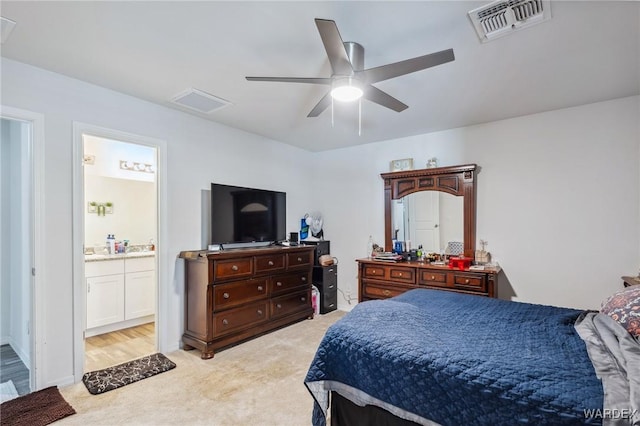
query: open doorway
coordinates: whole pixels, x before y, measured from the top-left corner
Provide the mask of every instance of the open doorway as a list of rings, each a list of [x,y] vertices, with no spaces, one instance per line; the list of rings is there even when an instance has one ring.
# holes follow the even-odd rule
[[[0,112],[0,313],[0,396],[3,402],[38,389],[40,381],[39,373],[40,343],[36,340],[39,319],[38,308],[40,301],[40,283],[39,272],[41,256],[41,229],[42,183],[43,115],[3,106]]]
[[[157,352],[159,275],[158,271],[159,209],[159,173],[158,160],[160,147],[142,138],[88,127],[81,131],[76,131],[76,147],[81,153],[81,173],[75,173],[76,193],[80,201],[75,211],[83,224],[76,229],[82,235],[74,243],[82,247],[76,259],[79,280],[75,280],[77,317],[74,321],[82,333],[76,333],[76,380],[85,372],[105,368]]]
[[[31,123],[24,121],[5,118],[1,118],[0,180],[1,184],[1,232],[1,287],[0,296],[2,317],[0,323],[2,327],[2,339],[0,349],[0,381],[2,388],[2,399],[8,399],[6,394],[23,395],[30,392],[31,344],[30,340],[31,302],[31,260],[30,249],[32,242],[29,219],[31,207],[29,202],[31,169],[29,165],[29,157],[31,133]]]

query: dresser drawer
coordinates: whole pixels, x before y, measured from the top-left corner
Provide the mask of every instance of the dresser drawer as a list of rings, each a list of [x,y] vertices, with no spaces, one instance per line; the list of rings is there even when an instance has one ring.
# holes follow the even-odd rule
[[[329,295],[324,295],[320,299],[320,313],[323,314],[337,309],[337,294],[333,293],[335,294]]]
[[[337,292],[337,283],[332,282],[326,283],[318,282],[314,282],[314,284],[320,291],[328,293],[331,292]]]
[[[321,283],[326,285],[328,283],[337,283],[337,265],[333,265],[329,266],[314,266],[313,269],[312,279],[314,283]]]
[[[415,269],[400,267],[392,266],[388,267],[389,271],[389,280],[398,282],[402,283],[413,284],[416,282],[415,277]]]
[[[268,316],[268,300],[218,313],[213,314],[214,330],[214,336],[220,336],[258,324],[267,320]]]
[[[219,260],[214,263],[214,280],[233,278],[250,277],[253,273],[253,258],[249,257],[245,258],[242,258],[230,260]]]
[[[484,292],[488,291],[486,281],[484,276],[480,276],[476,275],[459,273],[453,273],[453,279],[454,287],[459,289],[472,290]]]
[[[409,289],[407,288],[380,285],[369,283],[363,283],[363,293],[365,297],[370,298],[377,298],[375,299],[393,297],[405,292]]]
[[[313,251],[305,251],[307,252],[291,253],[286,253],[287,263],[287,268],[307,267],[311,266],[313,261]]]
[[[255,257],[255,269],[256,273],[277,271],[285,269],[285,256],[281,254],[280,255],[258,256]]]
[[[267,297],[268,285],[268,278],[256,279],[245,280],[224,284],[214,285],[213,289],[214,297],[214,311],[222,310],[257,300],[259,300]]]
[[[368,265],[368,264],[363,267],[363,278],[374,279],[388,279],[388,270],[386,265]]]
[[[298,292],[289,295],[277,297],[271,300],[271,317],[272,319],[284,316],[296,312],[302,311],[311,307],[310,290]]]
[[[420,270],[419,275],[419,284],[423,285],[443,287],[447,287],[447,272],[438,272],[426,270]]]
[[[294,273],[279,275],[274,276],[270,278],[270,294],[276,294],[289,291],[297,287],[304,286],[310,286],[310,277],[308,272],[300,272],[298,273]]]

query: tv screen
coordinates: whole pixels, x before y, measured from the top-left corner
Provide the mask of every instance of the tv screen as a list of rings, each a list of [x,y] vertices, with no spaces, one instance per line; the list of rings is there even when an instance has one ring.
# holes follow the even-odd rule
[[[211,234],[212,244],[224,244],[228,245],[236,243],[260,243],[264,244],[286,239],[286,192],[281,192],[211,183]]]

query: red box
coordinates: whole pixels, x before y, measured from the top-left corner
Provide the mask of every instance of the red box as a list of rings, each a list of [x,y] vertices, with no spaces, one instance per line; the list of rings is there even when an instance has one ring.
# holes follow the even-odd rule
[[[450,257],[449,260],[449,268],[452,269],[458,268],[459,270],[463,270],[468,269],[471,264],[472,260],[472,258],[468,257],[460,256],[458,257]]]

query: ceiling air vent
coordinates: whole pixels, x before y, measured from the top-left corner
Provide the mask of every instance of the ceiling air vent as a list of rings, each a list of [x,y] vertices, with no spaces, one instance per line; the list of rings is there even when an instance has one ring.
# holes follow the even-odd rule
[[[550,0],[498,0],[468,12],[469,17],[481,41],[486,42],[524,28],[543,22],[551,17],[550,8]]]
[[[170,100],[172,102],[184,107],[203,113],[210,113],[225,106],[230,104],[230,102],[207,93],[196,89],[191,88],[177,95]]]

